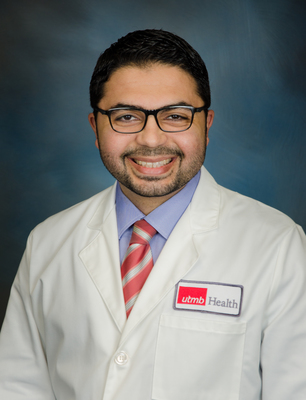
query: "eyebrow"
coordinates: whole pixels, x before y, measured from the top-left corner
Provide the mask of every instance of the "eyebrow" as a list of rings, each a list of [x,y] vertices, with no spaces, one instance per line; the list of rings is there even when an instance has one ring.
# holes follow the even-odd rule
[[[136,108],[145,110],[150,111],[137,104],[118,103],[117,103],[115,105],[110,107],[110,109],[119,108]],[[181,101],[174,104],[170,104],[157,108],[159,109],[175,106],[191,106],[191,104],[184,102],[186,101]]]

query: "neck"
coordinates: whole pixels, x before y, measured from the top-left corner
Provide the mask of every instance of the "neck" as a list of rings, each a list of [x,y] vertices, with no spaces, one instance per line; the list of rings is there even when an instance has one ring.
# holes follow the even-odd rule
[[[156,197],[149,197],[141,196],[135,193],[121,184],[119,183],[121,189],[124,195],[145,215],[147,215],[150,213],[173,196],[181,190],[182,188],[174,192],[164,196]]]

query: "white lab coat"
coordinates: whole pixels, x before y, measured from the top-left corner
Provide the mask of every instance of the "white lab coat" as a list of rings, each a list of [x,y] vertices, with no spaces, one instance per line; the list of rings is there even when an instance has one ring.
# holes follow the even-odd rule
[[[168,239],[127,321],[121,284],[115,205],[115,188],[111,187],[88,200],[50,218],[34,229],[29,238],[26,250],[14,283],[0,342],[0,400],[135,400],[155,399],[160,400],[306,400],[306,241],[302,229],[281,213],[260,203],[218,186],[203,167],[200,181],[192,201]],[[243,286],[241,314],[237,316],[173,309],[176,285],[181,280],[230,284]]]

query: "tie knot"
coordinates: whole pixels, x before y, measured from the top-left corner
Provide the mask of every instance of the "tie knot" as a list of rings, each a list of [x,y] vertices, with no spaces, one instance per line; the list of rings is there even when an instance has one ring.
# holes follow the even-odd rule
[[[133,227],[133,231],[131,239],[130,244],[134,243],[143,244],[148,244],[157,231],[146,221],[144,220],[140,220],[136,222],[135,223]]]

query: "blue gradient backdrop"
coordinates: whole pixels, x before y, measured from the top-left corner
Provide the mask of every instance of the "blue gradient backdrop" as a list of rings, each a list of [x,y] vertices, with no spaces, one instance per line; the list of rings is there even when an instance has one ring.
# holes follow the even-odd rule
[[[212,107],[215,111],[215,121],[211,131],[206,166],[220,184],[266,203],[286,213],[306,229],[306,159],[305,155],[306,137],[306,78],[306,2],[289,0],[190,0],[148,1],[49,0],[2,0],[0,7],[0,154],[1,171],[0,223],[1,231],[0,301],[2,313],[5,308],[10,286],[14,277],[30,231],[37,224],[52,214],[83,200],[110,185],[114,181],[104,168],[94,145],[94,136],[87,121],[87,115],[90,111],[88,89],[91,74],[99,54],[114,41],[133,29],[162,28],[181,35],[197,49],[206,63],[210,74],[212,93]]]

